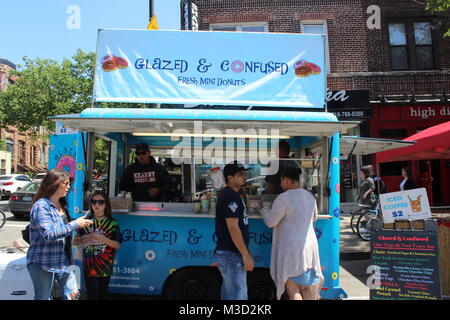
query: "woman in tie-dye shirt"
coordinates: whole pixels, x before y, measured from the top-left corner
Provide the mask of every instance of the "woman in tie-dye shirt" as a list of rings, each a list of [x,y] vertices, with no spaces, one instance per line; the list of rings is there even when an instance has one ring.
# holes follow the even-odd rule
[[[90,202],[90,218],[93,219],[93,224],[87,228],[80,229],[74,239],[74,245],[83,247],[83,268],[88,300],[102,300],[107,298],[107,292],[111,276],[113,272],[113,268],[116,251],[120,248],[121,238],[120,228],[118,223],[112,216],[111,204],[108,197],[104,192],[96,191],[92,196]]]

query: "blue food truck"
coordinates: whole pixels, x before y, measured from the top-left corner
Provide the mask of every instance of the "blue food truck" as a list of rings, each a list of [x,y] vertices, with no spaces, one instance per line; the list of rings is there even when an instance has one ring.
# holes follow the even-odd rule
[[[250,168],[246,190],[249,211],[250,247],[255,263],[254,271],[248,273],[249,299],[275,299],[275,289],[269,273],[272,232],[264,223],[259,213],[262,203],[273,201],[274,197],[265,193],[264,177],[273,170],[277,159],[276,147],[279,140],[286,140],[291,144],[292,156],[304,169],[303,186],[316,197],[319,213],[315,228],[319,244],[322,269],[325,279],[320,297],[333,299],[348,297],[339,284],[340,207],[340,136],[359,123],[339,121],[332,113],[326,112],[326,83],[324,39],[321,35],[254,33],[140,30],[100,30],[98,35],[97,58],[93,99],[95,104],[102,102],[116,102],[118,108],[87,108],[80,113],[56,116],[57,129],[51,140],[49,168],[59,167],[68,171],[74,179],[68,199],[71,215],[76,218],[86,212],[86,200],[92,191],[92,173],[95,168],[96,141],[101,140],[108,146],[107,189],[113,205],[113,214],[120,224],[123,242],[117,254],[109,292],[122,294],[161,295],[170,299],[219,299],[221,279],[215,260],[214,201],[221,188],[220,174],[224,164],[237,159]],[[140,142],[149,143],[153,157],[168,169],[171,179],[171,193],[164,202],[134,202],[126,197],[120,197],[119,182],[124,169],[133,159],[133,147]],[[120,103],[152,103],[151,107],[122,109]],[[196,202],[203,195],[209,204],[200,209]]]

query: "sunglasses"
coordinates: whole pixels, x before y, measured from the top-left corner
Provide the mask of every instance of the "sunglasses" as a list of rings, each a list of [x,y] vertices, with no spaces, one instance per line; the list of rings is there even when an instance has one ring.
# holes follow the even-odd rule
[[[96,204],[103,205],[107,202],[104,200],[91,200],[91,204],[95,205]]]
[[[135,152],[136,156],[139,156],[144,155],[148,152],[146,151],[142,151],[144,152]]]

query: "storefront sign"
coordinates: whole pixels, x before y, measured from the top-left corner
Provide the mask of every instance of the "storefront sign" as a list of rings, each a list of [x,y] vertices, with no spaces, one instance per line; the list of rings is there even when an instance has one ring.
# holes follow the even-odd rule
[[[441,300],[440,276],[438,246],[436,227],[433,230],[416,231],[406,230],[375,230],[372,235],[371,248],[371,264],[376,270],[375,275],[378,281],[370,291],[370,300]]]
[[[402,119],[407,120],[419,120],[434,119],[439,120],[446,119],[450,119],[450,106],[429,106],[423,105],[425,106],[413,106],[403,107],[402,112]]]
[[[350,110],[342,110],[336,111],[328,110],[331,112],[339,119],[361,119],[370,118],[372,115],[372,111],[369,109],[352,109]]]
[[[384,223],[391,223],[397,220],[418,220],[431,218],[431,212],[426,190],[425,188],[419,188],[405,191],[382,194],[380,196],[380,202]]]
[[[372,114],[370,103],[369,90],[354,90],[346,91],[348,90],[335,91],[327,90],[327,107],[328,111],[333,113],[340,119],[359,119],[370,118]]]
[[[97,102],[124,102],[149,103],[242,105],[311,108],[324,108],[326,77],[324,70],[324,36],[316,35],[264,33],[216,32],[166,31],[154,30],[101,30],[98,35],[97,62],[95,80],[94,97]]]

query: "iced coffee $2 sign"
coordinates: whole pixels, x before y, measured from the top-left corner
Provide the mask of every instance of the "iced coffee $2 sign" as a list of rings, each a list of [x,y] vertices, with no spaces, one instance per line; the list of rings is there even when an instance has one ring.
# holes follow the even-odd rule
[[[384,223],[392,223],[398,220],[419,220],[431,218],[431,212],[427,195],[425,188],[414,189],[405,191],[382,194],[380,196],[380,202]]]

